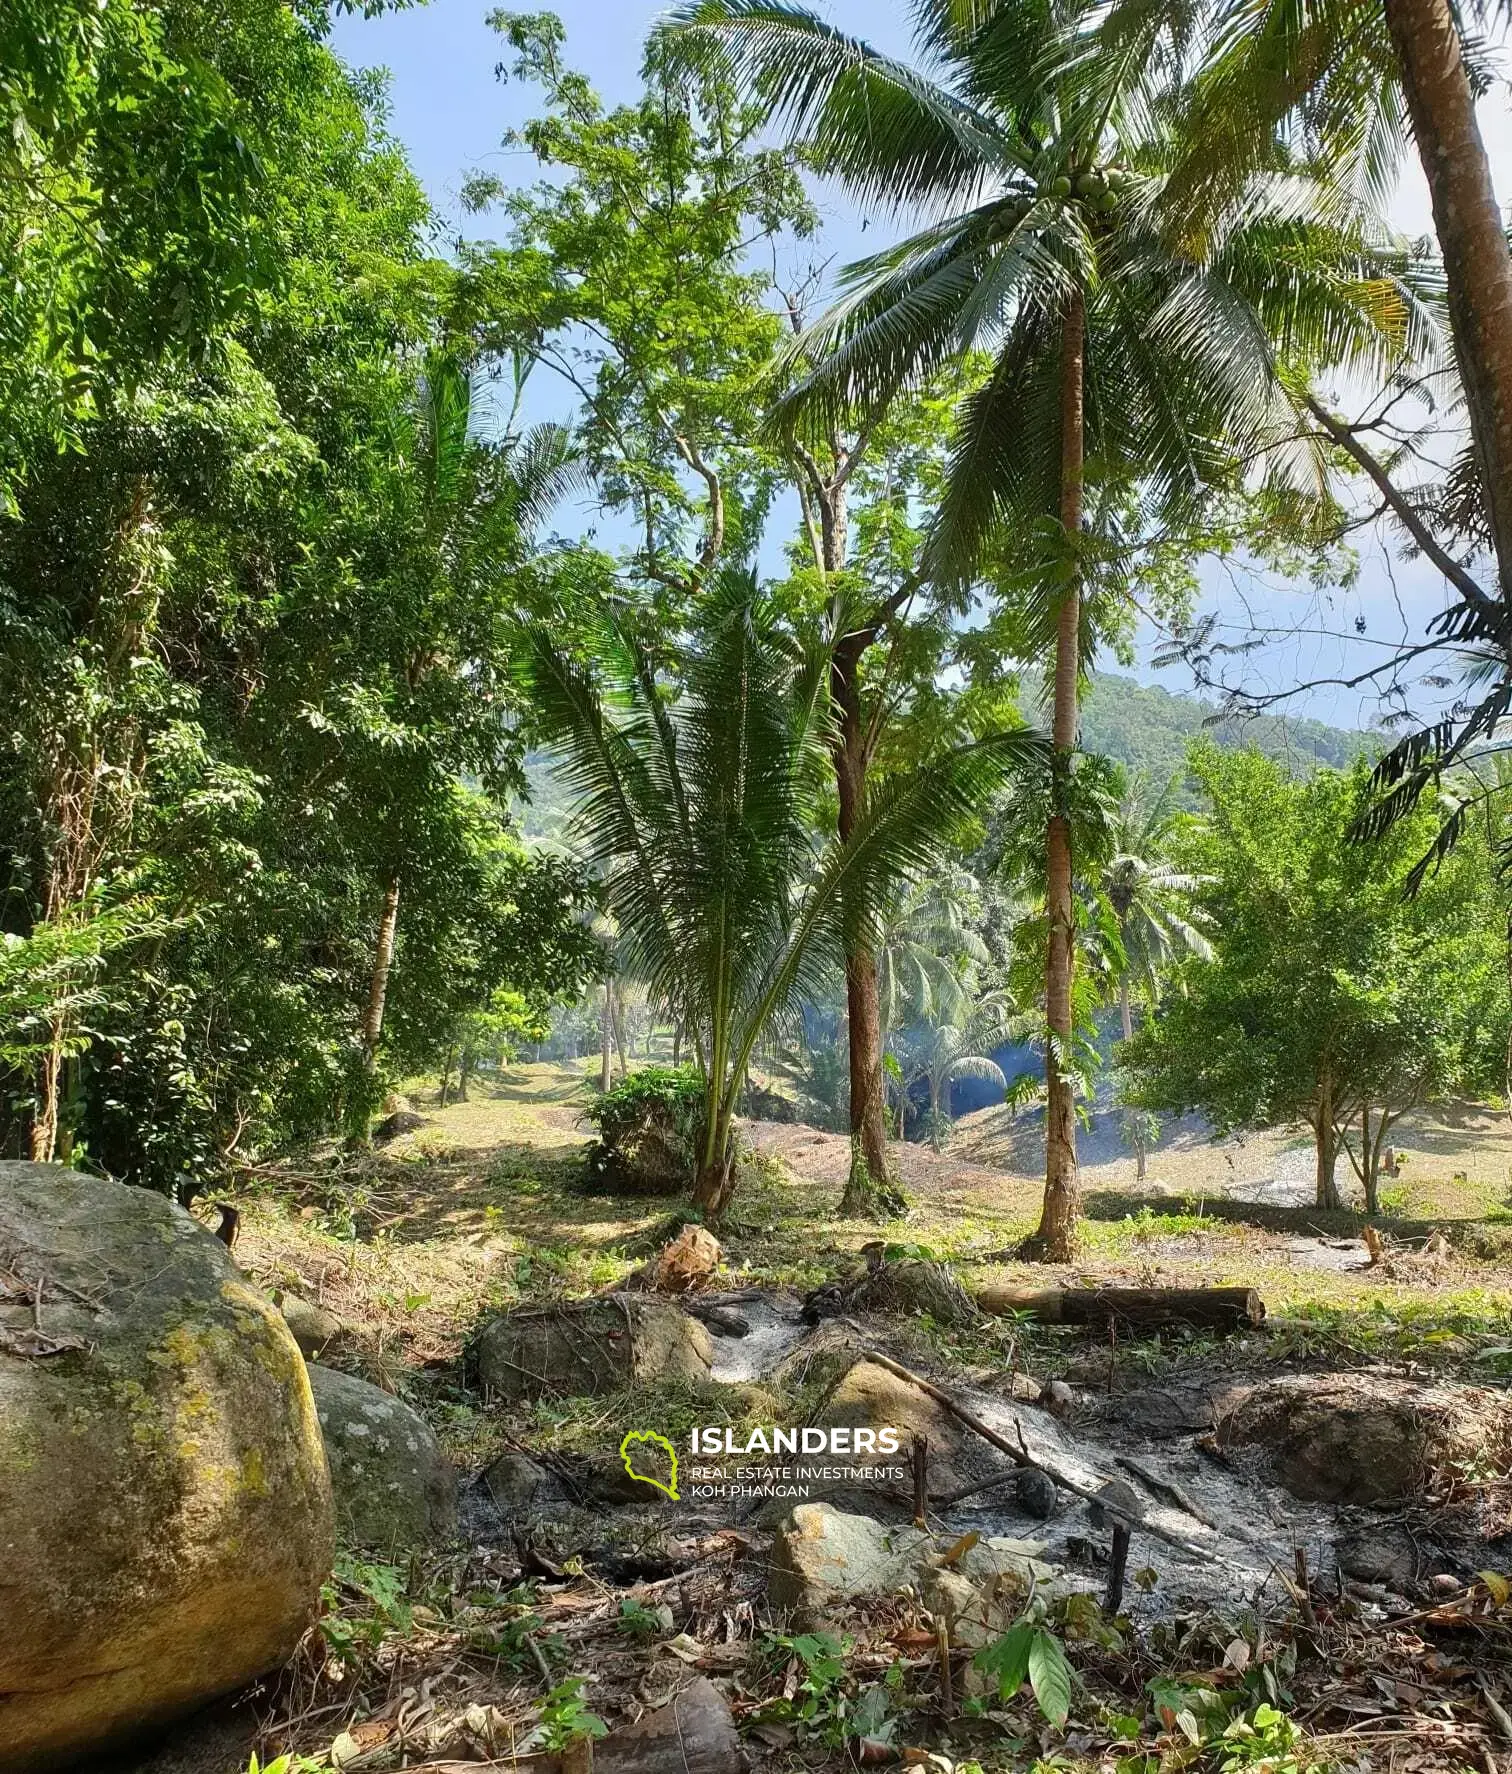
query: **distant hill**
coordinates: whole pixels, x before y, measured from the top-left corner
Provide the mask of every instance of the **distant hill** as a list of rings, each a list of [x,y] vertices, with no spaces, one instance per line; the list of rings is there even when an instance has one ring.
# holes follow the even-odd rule
[[[1082,713],[1082,745],[1086,751],[1110,756],[1161,785],[1183,771],[1189,743],[1201,735],[1226,748],[1249,747],[1284,761],[1303,774],[1321,765],[1343,769],[1362,754],[1372,755],[1381,749],[1381,735],[1363,731],[1340,729],[1312,719],[1271,714],[1212,722],[1214,707],[1194,696],[1181,695],[1116,674],[1096,675]],[[1032,685],[1026,700],[1026,710],[1034,707]],[[1180,799],[1192,805],[1190,792],[1182,789]]]

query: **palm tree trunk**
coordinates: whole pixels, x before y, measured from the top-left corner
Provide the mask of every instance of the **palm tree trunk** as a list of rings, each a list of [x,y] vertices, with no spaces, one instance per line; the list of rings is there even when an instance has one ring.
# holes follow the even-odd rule
[[[362,1026],[363,1067],[370,1074],[376,1070],[385,1012],[388,984],[394,956],[400,896],[400,882],[396,873],[388,884],[380,917],[367,1003]]]
[[[1398,61],[1413,131],[1431,197],[1435,226],[1444,261],[1449,314],[1503,595],[1512,599],[1512,261],[1452,9],[1447,0],[1383,0],[1385,20]]]
[[[604,983],[601,1013],[599,1091],[605,1094],[610,1089],[612,1080],[613,1035],[612,1028],[611,985],[607,978]]]
[[[1028,1250],[1048,1261],[1070,1261],[1080,1206],[1080,1196],[1073,1089],[1065,1069],[1073,1042],[1072,989],[1074,954],[1073,844],[1066,804],[1078,726],[1078,687],[1081,601],[1078,575],[1074,573],[1063,595],[1059,616],[1054,667],[1052,811],[1046,835],[1048,937],[1046,975],[1046,1182],[1040,1222]],[[1080,290],[1069,301],[1062,329],[1060,520],[1072,547],[1081,531],[1084,460],[1084,393],[1085,309]]]
[[[621,994],[614,991],[612,981],[608,987],[614,1045],[616,1053],[619,1079],[622,1083],[629,1073],[623,1010],[623,999]]]
[[[1120,979],[1119,994],[1122,1039],[1125,1043],[1133,1039],[1132,1001],[1126,972]],[[1147,1157],[1143,1127],[1136,1117],[1134,1127],[1134,1141],[1136,1157],[1136,1181],[1143,1181],[1146,1177]]]

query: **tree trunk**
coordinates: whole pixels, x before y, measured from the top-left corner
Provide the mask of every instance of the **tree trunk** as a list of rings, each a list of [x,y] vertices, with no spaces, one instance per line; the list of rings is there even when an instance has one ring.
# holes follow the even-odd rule
[[[1132,1040],[1134,1034],[1131,996],[1126,972],[1120,980],[1119,993],[1122,1037],[1124,1043]],[[1133,1121],[1133,1140],[1136,1156],[1136,1181],[1146,1180],[1147,1156],[1143,1122],[1137,1115]]]
[[[54,1015],[52,1023],[52,1036],[49,1049],[42,1062],[38,1094],[38,1106],[34,1114],[29,1137],[29,1154],[32,1162],[51,1162],[55,1158],[59,1129],[64,1054],[65,1020],[62,1015]]]
[[[977,1307],[986,1313],[1007,1315],[1026,1314],[1042,1323],[1095,1326],[1116,1323],[1144,1331],[1179,1324],[1226,1330],[1243,1329],[1263,1322],[1266,1311],[1257,1290],[1241,1286],[1190,1288],[1107,1288],[1035,1289],[1012,1285],[981,1289],[975,1296]]]
[[[362,1026],[363,1067],[370,1074],[376,1070],[385,1012],[388,985],[395,949],[400,893],[400,883],[397,873],[390,881],[386,890],[378,927],[368,998]]]
[[[614,1045],[617,1058],[618,1077],[622,1083],[628,1075],[627,1046],[625,1032],[622,995],[615,991],[611,980],[608,987]]]
[[[1074,1094],[1067,1072],[1073,1037],[1074,898],[1072,840],[1066,799],[1077,736],[1080,623],[1079,573],[1074,573],[1061,597],[1054,666],[1052,811],[1046,835],[1048,937],[1046,975],[1046,1182],[1040,1223],[1025,1252],[1048,1261],[1070,1261],[1080,1206]],[[1084,301],[1078,290],[1067,305],[1062,332],[1060,521],[1072,548],[1080,541],[1084,455]]]
[[[454,1044],[446,1050],[438,1098],[438,1107],[445,1108],[448,1103],[451,1074],[456,1055],[456,1048]]]
[[[603,997],[601,1009],[599,1091],[604,1094],[610,1090],[612,1079],[612,1030],[611,983],[606,978],[603,988]]]
[[[713,1110],[713,1131],[701,1153],[692,1193],[693,1205],[700,1210],[707,1225],[717,1223],[733,1193],[737,1177],[730,1115],[722,1104]],[[708,1102],[718,1095],[712,1090]]]
[[[897,1210],[898,1196],[890,1177],[879,991],[875,959],[869,947],[859,943],[845,956],[850,1100],[850,1127],[855,1155],[839,1209],[844,1218],[876,1218]],[[850,841],[863,813],[867,762],[858,682],[859,650],[843,642],[837,648],[831,674],[831,696],[840,723],[833,750],[839,804],[838,833],[842,845]]]
[[[460,1055],[458,1069],[458,1102],[469,1102],[469,1085],[475,1063],[475,1056],[469,1047],[464,1046]]]
[[[683,1035],[683,1026],[680,1019],[674,1023],[671,1063],[674,1069],[680,1066]]]
[[[1334,1122],[1332,1083],[1326,1076],[1320,1083],[1314,1124],[1315,1152],[1316,1206],[1325,1210],[1342,1206],[1335,1176],[1338,1148],[1338,1138]]]
[[[1443,257],[1451,325],[1503,596],[1512,598],[1512,261],[1453,14],[1447,0],[1383,0],[1385,21],[1400,68],[1407,107],[1432,202],[1435,227]]]
[[[1368,1215],[1375,1216],[1379,1211],[1378,1187],[1379,1167],[1379,1133],[1375,1143],[1372,1142],[1369,1103],[1362,1106],[1361,1117],[1362,1126],[1361,1177],[1365,1200],[1365,1210]]]

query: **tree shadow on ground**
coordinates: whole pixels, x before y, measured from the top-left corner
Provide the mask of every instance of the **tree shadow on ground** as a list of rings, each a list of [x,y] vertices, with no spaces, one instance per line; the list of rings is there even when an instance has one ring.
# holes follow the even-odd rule
[[[1413,1218],[1378,1215],[1372,1218],[1356,1208],[1323,1209],[1313,1205],[1287,1206],[1241,1200],[1227,1195],[1156,1195],[1130,1191],[1102,1189],[1087,1192],[1082,1205],[1086,1219],[1117,1222],[1147,1212],[1153,1215],[1197,1216],[1226,1224],[1241,1224],[1272,1233],[1304,1236],[1357,1237],[1368,1223],[1398,1240],[1424,1239],[1438,1228],[1451,1235],[1463,1229],[1497,1223],[1495,1216],[1486,1213],[1430,1218]]]

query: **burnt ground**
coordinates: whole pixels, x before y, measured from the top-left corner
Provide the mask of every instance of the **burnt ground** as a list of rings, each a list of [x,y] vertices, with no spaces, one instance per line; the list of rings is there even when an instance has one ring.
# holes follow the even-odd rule
[[[809,1333],[796,1319],[802,1293],[859,1270],[858,1250],[878,1229],[833,1218],[849,1142],[804,1126],[756,1124],[717,1286],[762,1289],[749,1339],[719,1341],[711,1382],[498,1409],[470,1385],[463,1349],[479,1318],[513,1305],[577,1297],[615,1285],[676,1229],[675,1203],[577,1194],[582,1079],[564,1067],[521,1067],[481,1100],[439,1111],[415,1097],[425,1124],[357,1167],[333,1157],[247,1176],[238,1257],[259,1280],[318,1298],[351,1328],[342,1364],[408,1396],[430,1416],[465,1477],[463,1544],[395,1564],[344,1554],[322,1629],[285,1683],[234,1703],[133,1768],[244,1774],[251,1750],[375,1768],[495,1757],[539,1731],[551,1685],[584,1674],[586,1702],[612,1725],[643,1710],[699,1669],[727,1691],[758,1767],[853,1766],[848,1711],[874,1686],[890,1697],[889,1755],[916,1742],[954,1768],[1026,1768],[1037,1753],[1086,1770],[1471,1768],[1503,1774],[1512,1766],[1512,1623],[1500,1574],[1512,1571],[1508,1488],[1499,1437],[1512,1354],[1507,1267],[1512,1136],[1502,1118],[1474,1108],[1400,1129],[1407,1160],[1388,1200],[1386,1261],[1371,1266],[1353,1211],[1323,1215],[1295,1198],[1310,1155],[1295,1130],[1215,1145],[1179,1126],[1151,1158],[1146,1185],[1105,1128],[1087,1140],[1087,1219],[1078,1262],[1060,1271],[1011,1259],[1037,1208],[1036,1127],[991,1110],[960,1122],[947,1150],[897,1148],[911,1212],[884,1230],[896,1256],[946,1261],[965,1284],[1256,1285],[1269,1308],[1265,1326],[1230,1339],[1194,1332],[1122,1340],[1006,1319],[950,1328],[916,1314],[865,1315]],[[1064,1729],[1048,1726],[1025,1696],[970,1719],[943,1694],[927,1621],[900,1597],[841,1619],[842,1673],[819,1680],[765,1605],[772,1508],[680,1507],[615,1481],[620,1425],[806,1421],[857,1348],[877,1348],[947,1387],[998,1431],[1071,1479],[1128,1481],[1144,1517],[1188,1548],[1136,1528],[1121,1623],[1108,1625],[1074,1598],[1102,1594],[1109,1539],[1067,1489],[1048,1522],[1026,1515],[1008,1486],[933,1511],[941,1529],[1035,1540],[1061,1572],[1054,1619],[1081,1679]],[[1426,1440],[1405,1502],[1295,1494],[1294,1398],[1257,1441],[1226,1441],[1221,1426],[1248,1394],[1282,1380],[1338,1403],[1408,1388],[1407,1414],[1352,1432],[1370,1467],[1434,1386],[1476,1406],[1461,1434]],[[499,1509],[480,1475],[507,1451],[527,1450],[557,1477],[557,1500],[538,1510]],[[1065,1382],[1054,1411],[1020,1397],[1026,1377]],[[1007,1463],[967,1433],[983,1474]],[[1280,1725],[1255,1724],[1273,1701]]]

